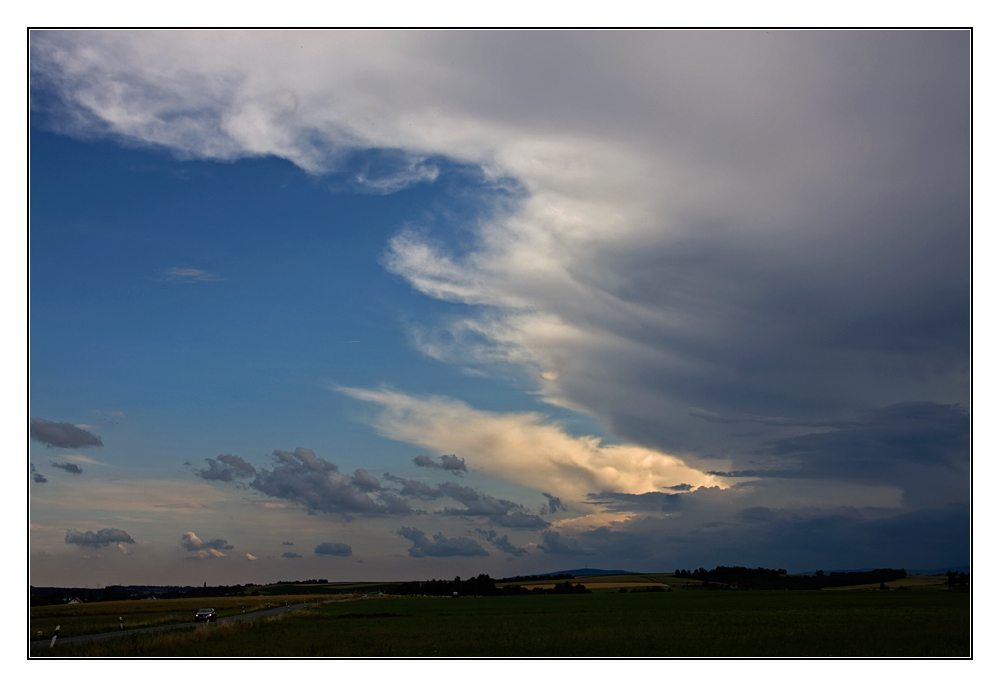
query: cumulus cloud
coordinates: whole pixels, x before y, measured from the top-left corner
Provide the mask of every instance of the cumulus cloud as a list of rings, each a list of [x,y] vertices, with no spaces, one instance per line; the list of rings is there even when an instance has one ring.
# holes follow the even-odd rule
[[[231,482],[236,478],[247,478],[256,474],[256,469],[237,455],[223,454],[214,459],[210,458],[204,460],[209,466],[208,468],[194,471],[201,479]]]
[[[436,462],[431,458],[425,455],[419,455],[413,459],[413,463],[419,467],[424,467],[449,471],[457,474],[468,471],[464,458],[460,458],[452,454],[453,455],[442,455],[439,459],[440,462]]]
[[[200,538],[193,532],[188,532],[181,536],[181,546],[188,551],[194,554],[188,558],[201,559],[218,558],[227,557],[227,554],[222,553],[223,550],[230,550],[235,547],[229,544],[225,539],[216,539],[205,541]]]
[[[433,557],[472,556],[488,556],[489,554],[475,541],[466,537],[447,538],[440,532],[432,536],[434,541],[430,541],[422,531],[414,528],[402,527],[396,532],[400,536],[412,542],[409,552],[409,556],[414,558]]]
[[[249,553],[246,553],[245,556],[248,561],[256,561],[257,557]]]
[[[442,497],[443,492],[439,489],[418,481],[396,476],[386,472],[383,477],[388,481],[394,482],[400,485],[400,493],[404,496],[426,500],[431,500]]]
[[[635,445],[605,445],[596,437],[574,437],[536,413],[505,414],[476,410],[459,401],[440,398],[419,398],[389,390],[372,390],[337,387],[351,397],[381,405],[383,412],[375,427],[387,437],[433,448],[458,447],[472,465],[486,473],[532,488],[541,488],[562,498],[582,499],[585,494],[599,491],[642,492],[655,490],[660,485],[682,480],[699,486],[721,484],[725,481],[688,466],[679,458]]]
[[[337,513],[346,515],[357,514],[405,514],[413,512],[404,499],[384,489],[377,480],[363,469],[356,470],[353,477],[340,473],[336,465],[316,456],[315,452],[307,448],[300,447],[291,452],[276,449],[273,453],[274,465],[272,470],[260,469],[249,486],[263,494],[303,505],[311,512]]]
[[[68,462],[64,463],[57,463],[53,461],[49,461],[52,466],[73,474],[82,474],[83,470],[77,465],[73,463]]]
[[[47,483],[48,479],[38,472],[33,464],[30,464],[29,474],[30,474],[32,480],[36,483]]]
[[[65,543],[79,546],[82,548],[99,548],[106,547],[112,544],[131,544],[135,543],[134,539],[123,530],[115,528],[104,528],[95,533],[91,531],[81,532],[74,530],[68,531],[65,537]]]
[[[92,446],[103,446],[101,439],[87,430],[73,424],[61,422],[55,422],[36,417],[30,419],[29,434],[32,439],[44,443],[50,447],[55,447],[77,449]]]
[[[352,547],[346,544],[340,543],[324,542],[315,547],[314,552],[317,555],[330,555],[340,557],[348,557],[352,555]]]
[[[498,538],[494,530],[485,531],[476,527],[476,532],[500,551],[516,557],[520,557],[527,554],[527,550],[516,546],[509,541],[507,535]]]
[[[294,552],[283,552],[281,555],[282,558],[286,558],[290,559],[299,558],[301,557],[301,555]]]
[[[440,492],[444,495],[460,502],[467,506],[463,509],[447,508],[440,512],[446,515],[473,516],[486,516],[497,525],[513,528],[534,529],[544,529],[550,525],[538,516],[527,512],[522,505],[508,500],[495,498],[477,490],[451,482],[439,485]]]

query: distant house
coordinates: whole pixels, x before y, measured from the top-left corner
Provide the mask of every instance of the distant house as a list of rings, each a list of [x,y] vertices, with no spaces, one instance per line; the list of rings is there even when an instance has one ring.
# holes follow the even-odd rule
[[[78,604],[83,603],[81,599],[77,597],[73,597],[66,603],[69,604]]]

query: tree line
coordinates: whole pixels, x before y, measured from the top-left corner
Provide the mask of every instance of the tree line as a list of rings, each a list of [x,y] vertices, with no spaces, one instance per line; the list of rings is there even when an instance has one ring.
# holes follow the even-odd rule
[[[675,570],[674,576],[689,579],[701,580],[706,588],[725,588],[771,590],[785,589],[796,590],[803,590],[882,583],[907,577],[906,569],[879,569],[861,572],[832,572],[828,574],[818,569],[814,575],[788,575],[786,569],[773,569],[718,566],[712,570],[701,568],[694,570]]]

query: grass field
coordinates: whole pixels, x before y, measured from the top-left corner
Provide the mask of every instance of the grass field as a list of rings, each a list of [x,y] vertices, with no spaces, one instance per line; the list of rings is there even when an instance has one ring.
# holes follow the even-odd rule
[[[968,656],[970,651],[969,595],[936,590],[932,591],[776,591],[712,592],[679,590],[673,593],[647,594],[596,593],[587,595],[462,598],[418,597],[384,597],[324,604],[277,618],[78,645],[68,645],[38,652],[38,656],[367,656],[521,656],[525,657],[704,656]]]

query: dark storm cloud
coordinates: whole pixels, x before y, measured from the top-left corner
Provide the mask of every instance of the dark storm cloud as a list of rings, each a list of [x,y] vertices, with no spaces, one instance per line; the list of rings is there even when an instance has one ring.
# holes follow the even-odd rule
[[[491,522],[501,526],[524,529],[546,529],[550,524],[538,516],[527,512],[523,506],[509,500],[499,499],[465,486],[450,482],[439,485],[441,493],[466,505],[466,509],[446,508],[440,512],[446,515],[471,516],[487,516]]]
[[[548,531],[543,534],[543,541],[539,546],[546,554],[559,555],[590,555],[596,553],[596,550],[587,548],[576,539],[565,537],[558,533],[553,531]]]
[[[39,473],[37,471],[33,464],[30,464],[30,475],[32,479],[35,483],[47,483],[49,480]]]
[[[681,484],[673,485],[665,488],[675,491],[680,491],[684,492],[689,491],[693,488],[690,484],[683,483]]]
[[[907,504],[924,506],[968,499],[971,425],[968,412],[957,406],[923,402],[898,404],[868,411],[855,421],[842,422],[834,431],[793,436],[771,442],[758,452],[755,460],[762,467],[711,473],[726,477],[790,478],[829,479],[902,487]]]
[[[282,558],[287,558],[292,559],[301,557],[301,555],[293,552],[283,552],[281,555]]]
[[[103,446],[101,439],[88,431],[69,423],[51,421],[40,418],[30,418],[29,434],[32,439],[44,443],[50,447],[55,447],[77,449],[92,446]]]
[[[229,544],[226,539],[215,539],[206,541],[201,539],[191,531],[182,535],[181,542],[182,547],[188,551],[195,552],[200,551],[215,550],[219,551],[232,549],[235,547]]]
[[[134,539],[123,530],[114,528],[104,528],[95,533],[91,531],[81,532],[75,530],[66,532],[65,541],[66,544],[76,545],[85,548],[100,548],[119,543],[135,543]]]
[[[204,459],[209,466],[207,469],[196,470],[195,474],[206,480],[213,480],[231,482],[236,478],[248,478],[256,473],[256,469],[240,457],[229,454],[223,454],[214,459]]]
[[[877,509],[836,508],[832,509],[774,509],[761,507],[744,510],[732,517],[688,527],[670,517],[652,516],[634,518],[617,529],[602,527],[578,535],[577,539],[594,553],[593,565],[617,564],[666,570],[724,565],[779,567],[798,572],[818,569],[891,567],[916,569],[968,565],[970,560],[970,511],[967,504],[952,504],[942,508],[922,509],[896,514],[881,512]]]
[[[272,470],[261,469],[249,486],[263,494],[303,505],[311,512],[341,513],[346,515],[357,514],[407,514],[413,512],[408,504],[396,494],[385,492],[376,479],[360,468],[352,477],[340,473],[336,465],[320,458],[310,449],[299,447],[293,452],[277,450],[272,453],[276,461]],[[370,492],[378,492],[373,500]]]
[[[328,555],[340,557],[347,557],[352,555],[352,547],[346,544],[340,543],[324,542],[315,547],[314,552],[317,555]]]
[[[460,458],[455,455],[441,455],[439,458],[439,463],[425,455],[419,455],[413,459],[413,463],[419,467],[425,467],[435,469],[439,469],[451,472],[457,475],[463,472],[467,472],[467,467],[464,458]]]
[[[283,544],[281,545],[288,546],[294,546],[294,543],[289,541],[285,541],[281,543]]]
[[[440,532],[433,536],[433,542],[429,540],[421,530],[408,527],[402,527],[396,532],[402,537],[411,541],[413,545],[409,550],[409,556],[414,558],[433,557],[474,556],[488,556],[487,552],[475,541],[466,537],[447,538]]]
[[[58,468],[70,473],[75,474],[82,474],[83,470],[76,464],[68,462],[64,463],[57,463],[50,460],[50,465],[56,468]]]
[[[567,507],[563,503],[561,499],[547,492],[543,492],[543,494],[548,500],[548,506],[542,508],[542,514],[554,514],[558,512],[567,510]]]

